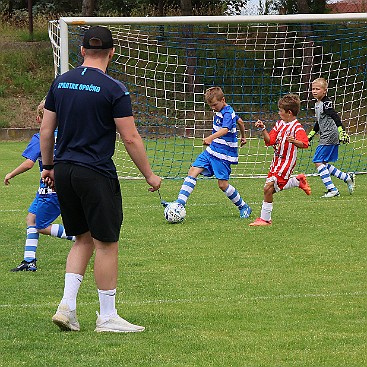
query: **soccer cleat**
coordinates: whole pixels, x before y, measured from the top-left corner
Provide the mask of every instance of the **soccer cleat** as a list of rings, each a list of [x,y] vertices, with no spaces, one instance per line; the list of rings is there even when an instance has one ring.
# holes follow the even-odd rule
[[[62,331],[80,331],[80,326],[78,320],[77,322],[76,310],[70,310],[69,306],[66,304],[60,304],[58,307],[57,311],[53,317],[52,318],[53,323],[57,325],[60,329]]]
[[[337,190],[329,190],[322,196],[320,197],[325,198],[327,198],[336,197],[340,195],[339,191]]]
[[[240,218],[249,218],[250,214],[251,216],[252,210],[249,205],[245,204],[244,205],[243,207],[239,209],[240,213]]]
[[[127,321],[119,316],[117,314],[107,319],[102,318],[97,311],[97,318],[95,332],[118,332],[122,333],[135,332],[140,332],[144,331],[145,327],[132,324]]]
[[[355,187],[355,174],[353,173],[349,173],[349,177],[350,177],[346,182],[348,186],[348,190],[350,195],[352,195],[354,191]]]
[[[299,182],[299,188],[303,190],[306,194],[307,195],[311,195],[311,189],[307,181],[307,179],[305,175],[304,174],[300,174],[296,176],[296,178]]]
[[[26,271],[30,271],[34,272],[37,271],[36,259],[32,260],[33,261],[28,262],[25,260],[24,260],[16,267],[10,270],[11,272]]]
[[[267,221],[262,219],[263,218],[258,218],[253,222],[248,225],[251,226],[268,226],[272,224],[272,221],[271,220]]]
[[[164,208],[168,206],[169,202],[162,200],[161,199],[161,204]]]

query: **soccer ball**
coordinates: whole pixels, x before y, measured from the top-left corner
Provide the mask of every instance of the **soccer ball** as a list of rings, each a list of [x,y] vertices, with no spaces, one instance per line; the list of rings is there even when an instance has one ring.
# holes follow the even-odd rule
[[[176,202],[172,202],[167,205],[164,210],[164,215],[166,220],[170,223],[179,223],[183,221],[186,215],[186,211],[184,206],[181,204]]]

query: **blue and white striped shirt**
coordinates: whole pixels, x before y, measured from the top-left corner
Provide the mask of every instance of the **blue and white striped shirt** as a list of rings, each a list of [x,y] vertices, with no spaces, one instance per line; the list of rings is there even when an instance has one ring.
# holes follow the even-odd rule
[[[220,112],[216,112],[213,119],[213,126],[212,135],[218,131],[223,128],[228,128],[228,133],[223,136],[219,138],[214,139],[212,143],[205,150],[211,155],[219,159],[227,161],[231,164],[238,164],[238,144],[237,137],[236,122],[238,118],[235,113],[233,109],[230,105],[226,105]]]

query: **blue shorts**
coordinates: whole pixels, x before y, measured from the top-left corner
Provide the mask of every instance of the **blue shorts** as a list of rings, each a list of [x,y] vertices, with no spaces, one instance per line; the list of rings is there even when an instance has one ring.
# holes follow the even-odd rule
[[[334,162],[338,160],[338,145],[319,145],[316,149],[315,153],[314,154],[313,163],[321,163]]]
[[[194,167],[203,168],[204,170],[200,173],[207,177],[212,177],[213,175],[219,180],[228,180],[231,173],[231,166],[229,162],[221,160],[211,155],[205,150],[198,156],[192,165]]]
[[[37,192],[36,196],[29,208],[28,212],[36,215],[36,229],[44,229],[51,225],[56,218],[60,215],[60,208],[58,198],[56,194],[41,195]]]

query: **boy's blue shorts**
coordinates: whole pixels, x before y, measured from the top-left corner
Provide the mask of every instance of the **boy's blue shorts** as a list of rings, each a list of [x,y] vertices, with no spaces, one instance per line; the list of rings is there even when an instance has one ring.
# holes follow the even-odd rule
[[[36,196],[29,208],[28,212],[36,215],[36,229],[44,229],[51,225],[56,218],[60,215],[60,208],[58,199],[57,194],[53,194],[41,195],[37,192]]]
[[[193,163],[192,166],[201,168],[205,169],[200,173],[207,177],[212,177],[213,175],[219,180],[228,180],[231,173],[231,166],[229,162],[221,160],[211,155],[205,150],[199,155]]]
[[[338,145],[319,145],[316,149],[315,153],[314,154],[313,163],[321,163],[334,162],[338,160]]]

